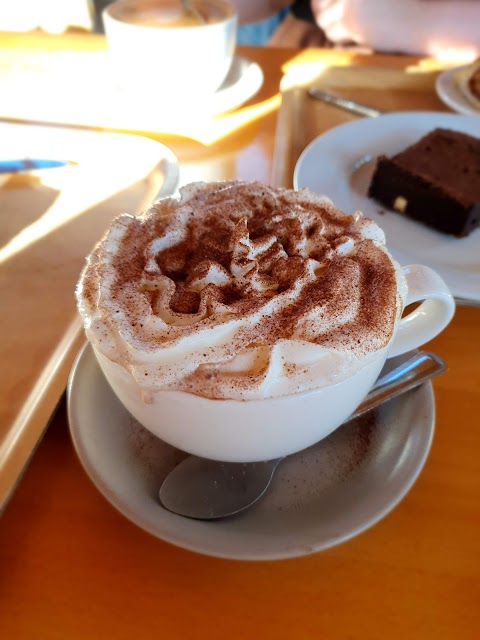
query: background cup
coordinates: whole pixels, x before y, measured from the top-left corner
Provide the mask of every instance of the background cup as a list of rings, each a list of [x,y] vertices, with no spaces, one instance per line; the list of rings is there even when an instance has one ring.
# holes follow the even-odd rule
[[[183,392],[160,391],[152,394],[149,402],[143,402],[137,383],[129,372],[94,349],[101,368],[112,389],[130,413],[151,432],[171,445],[198,456],[225,461],[246,462],[265,460],[291,454],[310,446],[327,436],[347,419],[369,392],[388,358],[417,348],[434,337],[444,329],[453,317],[455,304],[447,286],[437,273],[425,266],[416,265],[403,268],[408,287],[408,294],[405,305],[424,300],[417,308],[397,322],[389,344],[372,359],[366,359],[365,366],[340,382],[311,391],[288,396],[247,401],[223,400],[212,400]]]
[[[188,97],[190,104],[194,104],[199,95],[209,95],[221,86],[232,64],[236,45],[236,15],[228,0],[192,0],[202,13],[210,18],[208,23],[185,26],[182,16],[181,0],[118,0],[106,7],[102,14],[112,69],[118,85],[126,91],[137,94],[140,101],[157,97],[162,100],[160,107],[167,103],[175,103]],[[173,20],[163,22],[164,16]]]

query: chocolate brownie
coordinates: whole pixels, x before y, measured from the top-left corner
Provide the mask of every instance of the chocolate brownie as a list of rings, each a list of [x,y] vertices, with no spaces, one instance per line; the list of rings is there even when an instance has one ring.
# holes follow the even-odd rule
[[[426,135],[417,142],[391,158],[380,156],[367,194],[387,207],[410,217],[444,233],[460,236],[466,236],[480,224],[480,139],[452,130],[437,128]]]

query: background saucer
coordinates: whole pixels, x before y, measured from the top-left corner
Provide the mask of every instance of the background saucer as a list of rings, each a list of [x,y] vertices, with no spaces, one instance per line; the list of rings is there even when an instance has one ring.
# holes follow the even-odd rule
[[[235,517],[213,522],[191,520],[166,511],[158,501],[158,490],[164,477],[186,455],[151,435],[131,418],[113,393],[102,375],[90,346],[86,345],[74,364],[68,387],[68,415],[72,439],[79,458],[90,478],[108,501],[130,520],[153,535],[178,546],[208,555],[243,560],[267,560],[301,556],[329,548],[361,533],[386,515],[408,492],[422,469],[429,451],[434,429],[434,404],[432,387],[429,383],[340,428],[320,443],[283,461],[274,478],[268,494],[253,507]]]
[[[232,65],[225,81],[212,97],[210,115],[219,115],[240,106],[255,95],[259,90],[263,83],[263,72],[260,66],[254,62],[240,56],[235,56]]]
[[[180,100],[169,87],[152,85],[151,91],[140,95],[136,92],[121,89],[112,75],[108,57],[104,51],[98,52],[70,52],[55,64],[45,55],[30,53],[22,62],[22,55],[19,62],[2,77],[2,99],[0,103],[0,117],[113,129],[132,132],[153,132],[184,136],[203,141],[202,130],[210,125],[215,118],[241,106],[255,95],[263,84],[263,71],[258,64],[238,55],[234,57],[230,71],[222,86],[215,92],[201,95],[191,92]],[[32,100],[32,96],[42,96],[37,100]],[[84,96],[92,96],[87,101]]]
[[[114,88],[117,99],[122,100],[124,110],[134,106],[143,112],[144,117],[148,117],[153,122],[154,117],[163,122],[162,127],[166,126],[164,122],[179,123],[179,126],[185,126],[185,118],[194,118],[199,116],[208,117],[218,116],[239,107],[257,93],[261,87],[264,79],[262,69],[258,64],[240,56],[234,56],[232,64],[228,74],[221,86],[213,93],[200,94],[196,93],[189,95],[189,103],[185,104],[185,95],[181,94],[180,102],[175,102],[175,93],[159,90],[159,94],[164,96],[164,100],[143,101],[139,104],[138,94],[121,88]]]

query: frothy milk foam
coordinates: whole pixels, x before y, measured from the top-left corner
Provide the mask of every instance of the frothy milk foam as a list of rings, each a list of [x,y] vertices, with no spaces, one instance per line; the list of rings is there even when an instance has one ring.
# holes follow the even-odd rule
[[[123,377],[139,388],[141,402],[150,402],[157,391],[176,390],[214,399],[252,400],[292,395],[338,382],[354,374],[385,351],[403,309],[407,286],[400,268],[386,250],[384,234],[376,224],[359,213],[350,216],[338,210],[328,199],[306,190],[275,189],[264,184],[232,181],[223,183],[193,183],[181,189],[179,197],[160,200],[139,217],[124,214],[115,219],[88,259],[75,292],[88,337],[104,365],[118,369]]]
[[[124,0],[111,7],[111,13],[114,18],[130,24],[147,27],[176,28],[194,27],[204,24],[211,24],[223,20],[232,15],[232,7],[221,0],[196,0],[192,6],[200,12],[201,18],[193,14],[187,14],[183,8],[180,0],[164,0],[160,2],[149,0],[131,2]]]

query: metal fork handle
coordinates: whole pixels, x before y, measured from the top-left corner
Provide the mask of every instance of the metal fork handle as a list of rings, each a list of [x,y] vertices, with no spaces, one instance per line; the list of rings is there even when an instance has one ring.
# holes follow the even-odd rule
[[[368,117],[376,117],[383,114],[384,112],[375,108],[357,102],[352,100],[340,97],[317,88],[313,88],[308,89],[308,95],[313,98],[340,108],[355,114]]]

